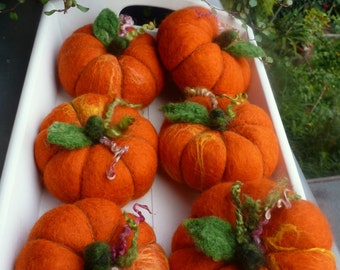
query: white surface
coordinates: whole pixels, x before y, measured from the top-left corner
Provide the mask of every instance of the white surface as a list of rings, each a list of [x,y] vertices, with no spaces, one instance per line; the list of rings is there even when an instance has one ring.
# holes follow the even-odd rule
[[[56,56],[60,46],[65,38],[78,27],[91,22],[103,8],[108,7],[118,13],[125,7],[131,5],[153,3],[146,0],[130,0],[118,1],[100,0],[96,1],[82,0],[81,4],[91,9],[86,15],[76,9],[72,9],[66,14],[55,14],[51,16],[42,15],[33,50],[17,114],[0,184],[0,246],[1,270],[12,270],[16,256],[25,242],[30,229],[40,215],[61,202],[53,198],[41,187],[34,161],[33,152],[33,144],[40,122],[54,107],[62,101],[70,99],[60,86],[56,77]],[[150,191],[138,202],[149,205],[154,215],[146,215],[148,221],[153,227],[156,233],[158,241],[169,254],[172,234],[183,219],[189,215],[192,201],[197,197],[198,193],[170,180],[163,173],[159,172]],[[280,143],[281,149],[280,163],[273,177],[288,176],[297,192],[305,198],[305,193],[277,108],[265,70],[261,61],[255,60],[252,64],[253,73],[249,96],[250,101],[263,107],[270,115],[273,120]],[[160,95],[143,114],[149,118],[158,131],[162,121],[162,117],[158,109],[160,105],[165,103],[166,99]],[[176,9],[191,5],[200,5],[207,6],[203,1],[186,0],[180,1],[158,0],[154,6]],[[223,12],[218,12],[218,16],[228,24],[232,23],[239,28],[236,21]],[[61,7],[61,1],[51,2],[45,6],[45,11]],[[253,39],[252,31],[248,28],[248,36]],[[219,5],[218,1],[211,0],[212,4]],[[132,202],[125,208],[130,211]]]

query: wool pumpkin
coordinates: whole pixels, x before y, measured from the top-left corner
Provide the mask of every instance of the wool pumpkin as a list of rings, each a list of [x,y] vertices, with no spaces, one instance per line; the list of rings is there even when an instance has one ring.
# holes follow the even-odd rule
[[[286,184],[280,184],[268,179],[260,180],[242,183],[221,183],[203,192],[193,204],[191,216],[180,224],[174,233],[172,240],[172,252],[169,258],[170,269],[255,269],[267,270],[289,269],[336,269],[334,254],[330,251],[332,244],[332,234],[328,221],[318,207],[306,200],[299,199],[297,195],[288,189]],[[221,242],[228,246],[222,246]]]
[[[262,108],[247,101],[243,102],[244,98],[236,99],[225,96],[217,98],[209,91],[202,91],[210,97],[204,97],[202,92],[198,91],[199,96],[194,99],[187,99],[183,102],[175,103],[170,103],[161,108],[165,117],[159,135],[159,155],[160,163],[167,174],[174,180],[187,185],[192,188],[199,190],[204,190],[220,182],[241,180],[248,181],[270,176],[276,168],[279,154],[279,144],[271,120],[268,115]],[[211,98],[218,101],[212,103]]]
[[[123,213],[117,205],[108,200],[96,198],[89,198],[78,201],[73,204],[64,204],[50,210],[41,216],[34,225],[29,234],[27,241],[17,257],[14,270],[35,269],[79,270],[88,269],[110,269],[115,265],[127,270],[156,269],[169,269],[167,258],[162,248],[156,241],[156,237],[152,228],[144,221],[144,217],[129,213]],[[152,260],[153,264],[148,263]]]
[[[63,88],[73,97],[88,93],[94,93],[105,94],[112,98],[118,97],[123,99],[132,103],[140,104],[144,107],[148,106],[160,93],[164,86],[164,72],[159,60],[154,37],[144,31],[135,36],[130,33],[122,33],[120,28],[127,25],[108,9],[104,9],[98,16],[93,24],[83,26],[73,32],[63,43],[60,48],[57,61],[58,67],[58,75]],[[102,31],[104,37],[108,36],[112,37],[109,41],[101,39]],[[129,40],[123,38],[128,36]],[[132,28],[132,21],[129,28]]]
[[[255,46],[240,39],[238,33],[226,26],[222,34],[219,28],[220,24],[216,16],[211,10],[197,6],[190,6],[173,12],[166,17],[160,24],[157,34],[157,46],[161,61],[166,69],[170,72],[172,78],[179,88],[183,90],[187,87],[203,87],[208,89],[217,94],[227,94],[232,95],[247,91],[250,82],[251,72],[249,63],[247,58],[228,49],[241,45],[248,48],[242,50],[244,56],[247,56],[246,51],[261,51],[259,55],[262,55],[262,50]]]
[[[143,196],[150,188],[154,180],[158,164],[157,150],[158,146],[158,135],[152,123],[140,114],[137,107],[118,99],[111,102],[108,96],[90,93],[75,98],[71,101],[62,103],[54,108],[43,120],[36,138],[34,148],[35,161],[40,172],[45,186],[52,195],[64,202],[70,203],[83,198],[92,197],[101,197],[112,201],[122,207],[131,200]],[[99,120],[100,126],[92,125],[95,133],[106,125],[107,133],[105,137],[101,132],[94,142],[82,133],[90,123],[89,119]],[[115,135],[114,139],[107,138],[111,135]]]

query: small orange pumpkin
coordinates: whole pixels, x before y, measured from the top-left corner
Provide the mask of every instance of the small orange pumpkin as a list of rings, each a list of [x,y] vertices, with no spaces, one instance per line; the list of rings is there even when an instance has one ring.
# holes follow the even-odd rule
[[[172,252],[169,259],[171,269],[204,269],[208,270],[227,269],[266,269],[270,270],[287,269],[319,269],[336,270],[334,254],[330,251],[332,244],[332,235],[329,223],[321,211],[313,204],[307,200],[293,199],[295,195],[284,188],[276,188],[273,181],[266,179],[259,181],[244,182],[241,189],[237,187],[240,197],[235,199],[235,184],[229,183],[221,183],[203,192],[193,204],[191,217],[179,225],[173,236],[172,243]],[[222,230],[226,236],[217,238],[220,228],[212,234],[202,233],[206,231],[213,231],[219,226],[227,230],[227,234]],[[228,242],[223,252],[216,250],[214,254],[210,254],[215,245],[220,247],[221,240]],[[206,236],[210,238],[215,244],[209,247]],[[257,205],[256,201],[261,202],[260,209]],[[197,229],[192,224],[200,224]],[[224,259],[215,259],[219,256]],[[202,222],[206,223],[202,227]]]
[[[237,105],[235,100],[231,103],[228,97],[217,98],[218,104],[214,106],[208,97],[197,96],[182,103],[170,103],[162,108],[166,118],[161,128],[159,136],[159,153],[160,163],[168,175],[174,180],[187,185],[192,188],[199,190],[204,190],[220,182],[241,180],[247,181],[269,177],[277,166],[279,151],[278,141],[271,120],[265,111],[258,106],[245,101],[241,104]],[[215,99],[212,94],[201,89],[198,94],[202,91]]]
[[[45,118],[42,122],[34,146],[34,153],[37,166],[42,175],[44,184],[50,193],[62,201],[69,203],[87,197],[101,197],[112,201],[121,207],[133,199],[143,196],[150,188],[154,180],[158,164],[157,152],[158,144],[158,135],[151,122],[140,114],[137,108],[132,107],[132,105],[116,99],[112,104],[108,96],[96,94],[84,94],[69,102],[65,102],[55,107]],[[117,127],[110,131],[114,133],[118,131],[116,138],[109,140],[105,136],[99,135],[105,140],[100,143],[91,141],[87,144],[76,147],[72,146],[77,140],[64,130],[70,128],[82,131],[94,116],[105,119],[107,127]],[[120,125],[124,119],[130,121],[124,130]],[[59,143],[60,135],[69,146]],[[107,172],[110,177],[116,177],[112,180],[108,179]],[[88,137],[82,138],[81,142],[86,141]],[[55,134],[51,131],[55,127]]]
[[[153,230],[144,220],[143,216],[136,216],[130,213],[123,213],[117,205],[106,199],[90,198],[78,201],[73,204],[65,204],[52,209],[40,217],[31,230],[26,243],[21,250],[15,262],[15,270],[24,270],[28,269],[45,270],[53,269],[64,270],[105,269],[110,270],[112,266],[119,265],[120,269],[131,270],[140,270],[144,269],[165,270],[169,269],[167,258],[162,248],[156,241],[156,237]],[[95,268],[101,266],[102,268]]]
[[[230,48],[235,47],[237,43],[251,47],[251,50],[261,50],[257,47],[239,39],[237,32],[228,28],[223,32],[219,34],[219,23],[217,17],[212,11],[195,5],[172,12],[161,23],[158,30],[156,39],[160,58],[164,66],[171,74],[172,78],[179,88],[183,90],[187,87],[195,88],[198,87],[206,88],[217,94],[226,94],[233,95],[247,91],[250,82],[251,72],[248,60],[235,52],[231,52]],[[250,55],[246,57],[254,57]]]
[[[64,89],[73,97],[88,93],[93,93],[106,94],[112,98],[118,97],[132,103],[139,104],[145,107],[151,103],[160,93],[164,86],[164,76],[162,67],[159,61],[154,37],[147,33],[141,33],[131,41],[126,49],[122,52],[111,52],[109,47],[115,47],[111,44],[103,43],[95,35],[94,25],[90,24],[79,28],[64,41],[59,51],[58,58],[58,72],[59,78]],[[98,16],[94,24],[98,21],[104,16],[104,19],[116,21],[119,20],[114,13],[105,8]],[[119,35],[119,22],[116,22],[116,27],[109,25]],[[125,40],[122,36],[120,40]]]

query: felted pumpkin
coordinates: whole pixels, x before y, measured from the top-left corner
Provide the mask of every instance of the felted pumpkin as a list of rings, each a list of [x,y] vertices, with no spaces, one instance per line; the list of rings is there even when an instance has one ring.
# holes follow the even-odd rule
[[[17,257],[14,270],[37,269],[52,270],[79,270],[96,269],[109,270],[114,266],[118,266],[122,269],[130,270],[145,269],[164,270],[169,269],[167,258],[162,248],[156,241],[156,237],[152,228],[144,220],[144,216],[127,213],[122,213],[121,209],[114,203],[104,199],[91,198],[78,201],[73,204],[65,204],[52,209],[41,216],[30,231],[27,241]],[[136,204],[136,211],[141,212]]]
[[[126,33],[119,30],[122,28],[130,30],[133,25],[131,17],[128,25],[123,16],[120,20],[110,9],[104,9],[98,16],[93,24],[83,26],[70,35],[63,43],[59,51],[57,62],[58,62],[58,75],[63,88],[73,97],[88,93],[94,93],[105,94],[112,98],[118,97],[132,103],[139,104],[145,107],[151,103],[160,93],[164,86],[164,74],[158,56],[154,38],[143,30],[148,28],[148,26]]]
[[[271,176],[277,165],[279,152],[278,141],[271,120],[266,112],[258,106],[245,101],[246,97],[232,98],[227,96],[215,97],[211,92],[201,89],[196,93],[196,89],[189,89],[199,96],[194,99],[187,99],[183,102],[167,104],[161,108],[165,117],[159,135],[159,157],[162,167],[171,179],[187,185],[192,188],[199,190],[204,190],[220,182],[240,180],[244,182]]]
[[[101,197],[112,201],[122,207],[131,200],[141,197],[149,190],[154,180],[158,164],[157,150],[158,146],[158,135],[150,121],[141,115],[138,109],[134,105],[118,99],[111,102],[108,96],[90,93],[75,98],[69,102],[65,102],[55,107],[45,118],[42,122],[34,146],[35,161],[40,172],[45,186],[52,195],[64,202],[70,203],[86,197]]]
[[[221,183],[202,193],[194,203],[191,216],[179,225],[173,236],[172,243],[172,252],[169,259],[170,268],[174,270],[179,269],[262,269],[276,270],[281,269],[325,269],[336,270],[334,254],[330,251],[332,244],[332,233],[328,222],[324,215],[315,205],[308,201],[299,199],[293,192],[287,190],[284,185],[274,185],[274,181],[264,180],[241,183]],[[263,186],[264,191],[260,190]]]
[[[251,73],[249,64],[246,57],[263,56],[263,51],[258,47],[242,40],[240,38],[235,30],[226,27],[222,33],[219,29],[220,23],[215,15],[212,11],[202,7],[196,6],[191,6],[170,13],[160,24],[157,34],[157,46],[160,58],[166,70],[170,72],[173,80],[182,91],[187,87],[195,88],[198,87],[207,88],[217,95],[222,93],[232,95],[244,92],[248,89]]]

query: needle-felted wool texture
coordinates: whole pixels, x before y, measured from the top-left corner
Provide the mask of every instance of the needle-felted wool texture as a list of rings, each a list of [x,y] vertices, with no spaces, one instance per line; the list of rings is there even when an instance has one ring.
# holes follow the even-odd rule
[[[195,218],[209,216],[217,216],[229,222],[230,224],[235,225],[236,219],[235,212],[236,208],[234,204],[233,199],[230,193],[233,182],[223,182],[225,183],[220,183],[206,190],[199,195],[197,199],[193,202],[191,210],[191,217]],[[243,193],[248,195],[256,200],[260,200],[266,197],[269,191],[273,189],[275,185],[275,181],[268,178],[264,178],[253,181],[249,181],[244,183],[242,187]]]
[[[233,191],[235,184],[227,183],[221,183],[203,192],[193,203],[190,218],[184,220],[177,228],[173,235],[172,242],[172,252],[169,258],[171,269],[228,269],[254,269],[268,270],[303,269],[319,269],[336,270],[334,255],[331,251],[332,243],[332,235],[330,226],[326,218],[319,208],[311,202],[294,197],[294,193],[287,191],[287,187],[278,185],[273,181],[266,178],[261,181],[244,182],[241,188],[241,194],[239,203],[235,199]],[[235,228],[236,247],[233,255],[235,259],[229,260],[227,256],[219,260],[214,259],[215,255],[211,255],[211,248],[205,246],[196,241],[205,241],[218,243],[218,233],[201,239],[205,233],[198,234],[186,224],[191,221],[200,222],[213,218],[217,217],[227,222]],[[261,265],[255,267],[251,264],[245,265],[241,261],[246,260],[252,255],[242,256],[245,251],[238,245],[241,239],[245,239],[243,233],[247,232],[250,228],[248,241],[251,241],[258,248],[263,257]],[[249,198],[253,198],[253,202],[261,202],[262,207],[266,205],[261,211],[256,207],[252,207]],[[242,215],[238,212],[240,204],[249,209],[245,213],[242,209]],[[244,231],[240,230],[246,223],[248,229]],[[201,230],[209,228],[206,224]],[[231,243],[235,240],[230,240],[225,243]],[[279,193],[286,194],[278,197]],[[204,268],[200,268],[200,264],[204,265]],[[256,220],[252,218],[253,213]],[[217,225],[214,229],[218,229]]]
[[[208,98],[189,98],[184,103],[170,104],[163,109],[165,118],[159,134],[159,153],[160,163],[168,175],[174,180],[187,185],[192,188],[199,190],[204,190],[218,183],[228,181],[232,182],[239,180],[244,182],[271,176],[277,166],[279,154],[279,147],[278,140],[269,116],[262,108],[247,101],[241,104],[232,104],[228,98],[217,98],[219,104],[226,106],[219,110],[213,109]],[[222,124],[217,122],[222,118]],[[190,110],[192,115],[187,116]]]
[[[118,206],[110,201],[103,199],[91,198],[78,201],[73,204],[65,204],[52,209],[41,216],[34,225],[29,234],[27,241],[21,250],[16,260],[14,269],[19,270],[33,269],[40,270],[78,270],[89,269],[85,262],[85,251],[91,244],[99,242],[112,248],[120,247],[123,234],[126,229],[127,219]],[[155,262],[158,268],[147,268],[150,269],[169,269],[166,257],[163,250],[156,242],[156,238],[152,228],[145,221],[138,221],[138,234],[135,239],[135,231],[131,230],[124,238],[125,242],[124,247],[125,251],[129,250],[132,246],[135,240],[137,244],[137,256],[136,263],[142,266],[144,259],[138,258],[138,256],[145,257],[145,250],[149,250],[148,254]],[[133,264],[122,269],[144,269]],[[133,214],[128,214],[130,220],[136,218]],[[110,268],[97,268],[110,270]]]
[[[115,161],[115,153],[109,147],[101,143],[95,143],[82,147],[71,149],[56,144],[50,141],[51,129],[57,122],[61,125],[70,124],[72,128],[76,127],[82,130],[91,116],[96,115],[104,119],[111,101],[108,96],[96,94],[85,94],[67,102],[63,103],[55,107],[45,118],[42,122],[34,146],[35,161],[42,176],[43,182],[50,193],[62,201],[70,203],[83,198],[92,197],[99,197],[108,199],[122,206],[131,200],[143,196],[150,188],[154,180],[158,164],[157,150],[158,146],[158,136],[155,129],[149,120],[142,116],[137,108],[123,105],[116,105],[113,112],[109,117],[109,126],[114,126],[127,116],[132,117],[134,120],[123,133],[113,140],[118,148],[129,147],[114,166],[115,177],[112,181],[108,179],[107,174]],[[69,139],[66,137],[67,144],[77,141],[73,137]],[[64,136],[65,128],[57,129]]]
[[[202,7],[192,6],[175,11],[168,15],[160,24],[157,34],[157,44],[160,57],[165,68],[170,72],[173,79],[180,89],[184,90],[185,87],[204,87],[217,94],[223,93],[232,95],[238,93],[245,92],[248,88],[250,81],[250,67],[247,59],[243,57],[235,57],[225,50],[226,46],[217,44],[214,40],[220,32],[218,19],[212,11]],[[224,30],[229,30],[227,25]]]
[[[262,240],[265,248],[268,253],[267,259],[270,269],[324,269],[335,270],[336,267],[334,254],[330,250],[333,242],[333,238],[329,222],[319,208],[311,202],[304,200],[292,201],[292,208],[280,208],[272,212],[272,216],[269,223],[263,228]]]
[[[110,45],[104,45],[100,39],[95,36],[93,24],[89,24],[81,27],[73,32],[69,37],[67,37],[60,48],[57,61],[58,65],[58,75],[63,88],[73,97],[88,93],[94,93],[105,94],[112,98],[122,98],[132,103],[137,103],[141,104],[145,107],[151,103],[160,93],[164,86],[164,72],[159,60],[155,40],[150,34],[146,33],[141,34],[131,41],[126,49],[121,54],[110,52]],[[115,17],[118,23],[118,18],[112,13],[111,15]],[[119,23],[116,30],[119,34]]]

